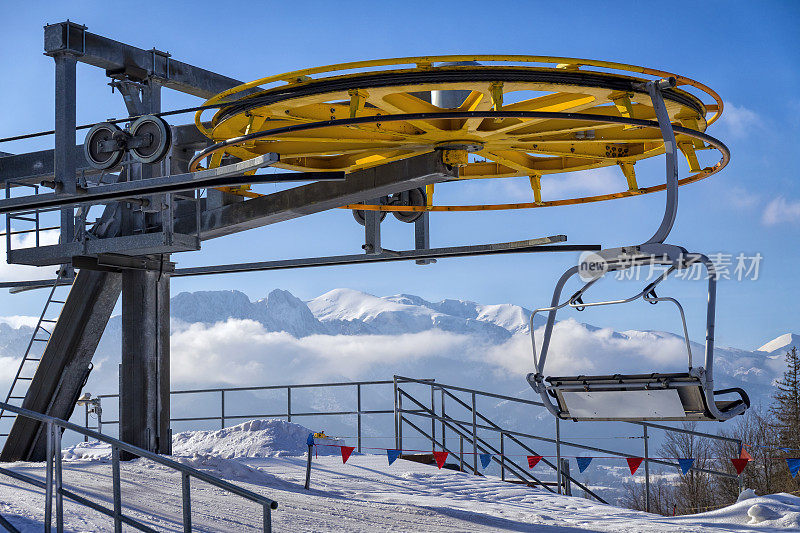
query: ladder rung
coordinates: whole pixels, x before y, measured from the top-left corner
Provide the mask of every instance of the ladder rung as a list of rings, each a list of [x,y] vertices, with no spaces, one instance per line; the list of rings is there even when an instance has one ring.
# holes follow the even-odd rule
[[[31,377],[18,377],[15,379],[20,380],[30,381],[34,379]]]
[[[26,397],[22,396],[12,396],[8,398],[9,400],[14,399],[23,399]]]
[[[58,320],[52,319],[41,319],[42,322],[56,323],[57,321]]]
[[[48,342],[49,339],[42,339],[34,338],[33,341],[42,342]]]
[[[50,303],[64,304],[66,303],[65,301],[57,300],[50,300]]]
[[[22,361],[24,362],[31,361],[39,361],[42,359],[38,358],[26,358]]]

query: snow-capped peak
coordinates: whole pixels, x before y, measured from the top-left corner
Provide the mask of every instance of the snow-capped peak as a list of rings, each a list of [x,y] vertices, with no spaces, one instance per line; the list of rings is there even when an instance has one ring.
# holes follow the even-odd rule
[[[800,347],[800,336],[792,333],[785,333],[766,343],[756,351],[761,351],[771,353],[775,352],[779,350],[784,351],[789,349],[793,346]]]

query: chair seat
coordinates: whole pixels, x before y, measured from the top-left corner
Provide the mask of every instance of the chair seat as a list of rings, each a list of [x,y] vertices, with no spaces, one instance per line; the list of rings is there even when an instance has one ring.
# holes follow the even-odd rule
[[[590,376],[559,376],[545,378],[549,395],[556,399],[564,418],[577,420],[639,421],[648,420],[677,421],[693,421],[716,420],[708,408],[703,382],[695,375],[687,373],[622,374]],[[749,401],[741,389],[727,389],[714,394],[740,393],[740,400],[715,400],[716,407],[724,412]]]

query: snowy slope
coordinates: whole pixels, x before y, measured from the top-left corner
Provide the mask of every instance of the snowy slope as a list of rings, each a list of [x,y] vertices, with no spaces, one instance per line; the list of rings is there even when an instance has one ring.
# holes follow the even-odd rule
[[[752,532],[792,531],[800,527],[800,498],[782,494],[741,501],[724,509],[698,515],[670,518],[595,503],[579,497],[567,497],[501,481],[493,476],[481,477],[401,460],[389,466],[384,455],[353,455],[345,465],[338,456],[322,456],[313,458],[311,491],[303,490],[306,458],[292,455],[294,433],[304,430],[295,424],[271,425],[252,424],[241,430],[241,443],[270,457],[228,459],[217,454],[203,454],[208,448],[227,449],[224,442],[213,443],[206,437],[183,436],[184,450],[173,458],[276,500],[280,506],[272,514],[276,531],[422,531],[431,532],[462,531],[627,532]],[[125,512],[160,531],[181,531],[180,483],[175,482],[175,472],[141,459],[122,464],[121,471]],[[193,527],[206,531],[258,531],[260,512],[250,503],[198,482],[192,482],[192,507]],[[107,457],[94,442],[65,450],[64,479],[68,489],[100,499],[110,506],[111,482]],[[42,531],[41,489],[21,488],[6,478],[0,485],[0,513],[24,532]],[[68,502],[65,506],[67,531],[109,531],[110,519]],[[13,463],[11,469],[43,478],[43,466],[29,463]]]

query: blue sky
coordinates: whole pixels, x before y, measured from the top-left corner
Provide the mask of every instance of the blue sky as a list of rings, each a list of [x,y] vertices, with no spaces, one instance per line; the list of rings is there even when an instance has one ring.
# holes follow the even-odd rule
[[[274,3],[141,2],[134,12],[109,10],[109,3],[81,2],[70,6],[32,2],[23,7],[2,7],[7,24],[0,38],[3,80],[0,84],[0,137],[53,127],[53,60],[42,55],[42,25],[68,19],[87,25],[90,31],[138,46],[169,51],[175,58],[243,80],[310,66],[372,58],[455,53],[496,53],[574,56],[631,63],[669,70],[703,81],[723,96],[727,113],[707,131],[730,146],[733,161],[719,175],[681,189],[679,217],[669,241],[695,251],[764,256],[758,281],[722,281],[719,293],[717,336],[719,343],[751,349],[787,331],[800,332],[797,307],[800,222],[800,190],[794,158],[800,126],[800,4],[789,2],[685,2],[628,4],[589,2],[530,2],[500,7],[484,2],[294,2]],[[514,303],[531,308],[548,303],[554,281],[578,258],[575,253],[447,260],[426,267],[404,264],[341,267],[173,280],[173,294],[185,290],[238,289],[257,299],[280,287],[306,300],[335,287],[349,287],[379,295],[413,293],[431,300],[446,298],[472,299],[484,303]],[[662,194],[590,205],[511,212],[431,215],[432,246],[505,241],[563,233],[574,243],[629,244],[648,238],[661,219]],[[205,243],[202,252],[178,255],[177,262],[184,266],[359,252],[364,234],[348,212],[334,211]],[[79,65],[78,123],[126,116],[120,96],[111,93],[102,71]],[[577,318],[585,322],[622,329],[679,329],[671,309],[648,309],[640,303]],[[498,186],[480,184],[437,189],[437,202],[527,201],[530,195],[524,178]],[[693,339],[703,340],[704,288],[700,282],[671,282],[672,293],[686,299]],[[0,315],[39,314],[43,293],[0,296]],[[413,245],[412,227],[389,218],[383,226],[385,247],[399,249]],[[0,150],[15,153],[51,147],[52,138],[0,145]],[[663,180],[663,158],[638,165],[641,181]],[[201,103],[198,99],[165,90],[162,101],[164,110]],[[608,282],[598,295],[628,293],[633,286]],[[584,176],[586,180],[625,180],[611,170]],[[183,123],[189,116],[169,119]]]

